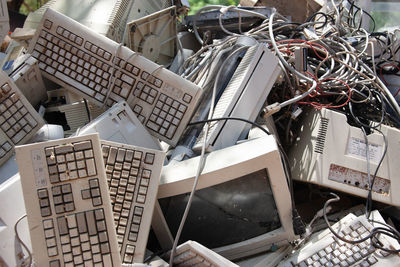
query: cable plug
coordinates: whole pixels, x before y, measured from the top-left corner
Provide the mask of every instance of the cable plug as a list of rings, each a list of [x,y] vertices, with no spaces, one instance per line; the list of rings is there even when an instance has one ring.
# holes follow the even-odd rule
[[[276,102],[276,103],[269,105],[263,109],[263,117],[266,118],[270,116],[279,111],[280,111],[281,107],[280,108],[280,103]]]
[[[224,16],[230,9],[235,8],[237,7],[235,6],[230,5],[232,6],[227,6],[220,8],[219,12],[220,10],[220,14],[221,12]]]
[[[292,217],[294,233],[297,235],[301,235],[305,233],[306,232],[306,228],[304,223],[299,214],[296,208],[293,208],[292,213]]]

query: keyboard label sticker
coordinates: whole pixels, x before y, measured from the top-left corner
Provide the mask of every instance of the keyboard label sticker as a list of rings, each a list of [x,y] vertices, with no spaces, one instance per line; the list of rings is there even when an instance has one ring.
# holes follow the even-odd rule
[[[368,174],[366,173],[344,167],[339,165],[331,164],[329,170],[328,179],[334,181],[355,187],[362,188],[360,189],[368,190]],[[376,176],[374,184],[372,190],[377,193],[389,195],[390,185],[390,180],[386,179]]]
[[[31,152],[31,156],[33,165],[35,180],[36,186],[39,187],[47,186],[47,182],[45,174],[45,168],[44,163],[46,159],[42,157],[44,157],[41,152],[41,150],[32,150]]]
[[[364,140],[356,138],[350,138],[347,149],[347,154],[354,156],[355,156],[361,159],[366,160],[366,144]],[[375,144],[371,143],[368,143],[369,157],[370,161],[377,163],[380,161],[382,154],[382,146],[380,145]]]

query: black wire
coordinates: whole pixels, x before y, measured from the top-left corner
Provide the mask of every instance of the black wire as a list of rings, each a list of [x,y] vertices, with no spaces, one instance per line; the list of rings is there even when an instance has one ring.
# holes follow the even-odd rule
[[[376,27],[376,23],[374,19],[367,11],[363,10],[363,14],[364,12],[370,19],[373,23],[373,26],[371,32],[374,32]],[[361,9],[361,8],[355,5],[353,6],[357,9],[353,15],[353,24],[355,27],[355,19],[357,14]],[[360,21],[362,21],[362,14],[360,17]]]
[[[311,15],[311,16],[306,19],[306,22],[310,22],[312,20],[318,15],[322,15],[325,19],[325,20],[323,24],[323,25],[316,27],[316,29],[320,29],[324,27],[328,24],[328,19],[330,19],[330,22],[333,23],[334,23],[334,18],[330,15],[323,12],[315,12],[315,13]]]
[[[381,120],[374,126],[368,125],[360,121],[360,120],[354,113],[353,109],[353,105],[351,101],[348,104],[349,110],[352,117],[359,126],[361,126],[365,128],[371,129],[375,129],[381,126],[384,120],[385,116],[385,112],[383,100],[382,103],[381,116]]]
[[[242,121],[250,124],[258,128],[264,132],[268,135],[271,135],[271,133],[260,125],[252,121],[246,119],[233,117],[220,117],[222,118],[217,118],[205,120],[193,122],[189,123],[188,126],[197,125],[195,124],[200,124],[217,121],[222,121],[233,120]]]
[[[344,242],[352,244],[356,244],[361,243],[369,239],[371,240],[371,243],[374,247],[390,253],[399,253],[400,249],[397,250],[393,249],[389,249],[384,247],[383,248],[378,239],[379,235],[383,235],[388,236],[394,238],[398,241],[400,241],[400,233],[393,227],[389,225],[381,223],[379,223],[383,225],[387,228],[375,227],[371,230],[369,234],[363,238],[356,240],[349,240],[339,235],[331,226],[327,217],[326,209],[330,203],[339,201],[340,197],[334,193],[331,192],[330,194],[334,197],[325,202],[323,209],[323,213],[324,219],[329,229],[334,236],[340,240]],[[371,222],[376,222],[372,220],[368,220]]]
[[[387,153],[388,143],[386,138],[382,131],[378,130],[380,129],[375,129],[375,131],[378,131],[383,137],[385,146],[384,147],[384,151],[377,166],[372,179],[371,183],[369,187],[366,206],[367,216],[367,220],[368,218],[372,208],[372,191],[376,176],[386,154]]]

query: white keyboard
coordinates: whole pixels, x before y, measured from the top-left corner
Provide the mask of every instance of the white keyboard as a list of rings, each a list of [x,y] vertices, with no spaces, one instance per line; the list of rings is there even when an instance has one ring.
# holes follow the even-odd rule
[[[14,83],[4,72],[0,71],[0,166],[13,154],[13,147],[16,145],[23,144],[30,140],[40,128],[44,125],[44,121],[27,100]]]
[[[143,262],[151,223],[154,206],[156,201],[161,172],[165,156],[165,152],[106,141],[102,141],[102,149],[111,200],[118,243],[123,263]]]
[[[370,239],[360,243],[356,244],[345,243],[337,238],[328,229],[307,243],[309,244],[298,251],[289,258],[277,266],[292,267],[297,266],[301,267],[312,266],[339,266],[343,267],[352,266],[400,266],[400,256],[397,254],[391,254],[380,249],[375,248],[371,243]],[[348,240],[359,240],[369,234],[373,227],[371,223],[363,216],[356,217],[355,215],[349,214],[338,222],[332,226],[334,230]],[[385,248],[390,249],[399,249],[399,244],[380,235],[378,242]],[[382,227],[382,224],[376,224],[375,227]]]
[[[64,266],[121,266],[113,220],[99,138],[97,134],[83,136],[20,146],[16,147],[16,157],[19,168],[33,251],[33,256],[37,266],[59,267]]]
[[[173,262],[174,265],[184,267],[196,266],[201,267],[217,266],[232,267],[237,267],[239,266],[230,261],[213,251],[194,241],[187,241],[177,247]]]
[[[28,50],[33,56],[39,60],[39,65],[45,77],[77,93],[101,106],[105,105],[111,107],[114,103],[125,100],[136,114],[145,127],[149,129],[151,134],[170,144],[175,145],[189,121],[202,93],[201,88],[125,47],[121,47],[115,42],[97,33],[75,21],[49,8],[45,13]]]

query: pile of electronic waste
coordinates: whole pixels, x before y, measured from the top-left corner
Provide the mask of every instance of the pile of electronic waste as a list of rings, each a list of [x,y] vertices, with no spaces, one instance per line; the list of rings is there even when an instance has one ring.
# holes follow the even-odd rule
[[[399,28],[377,29],[372,7],[362,1],[307,0],[299,1],[241,1],[241,6],[208,5],[188,17],[190,6],[186,1],[136,0],[59,1],[51,0],[26,17],[7,9],[7,1],[1,0],[0,35],[3,45],[0,82],[0,266],[369,266],[400,266],[400,194],[400,165],[396,162],[400,147],[400,32]]]

